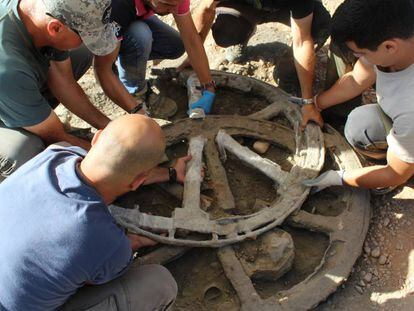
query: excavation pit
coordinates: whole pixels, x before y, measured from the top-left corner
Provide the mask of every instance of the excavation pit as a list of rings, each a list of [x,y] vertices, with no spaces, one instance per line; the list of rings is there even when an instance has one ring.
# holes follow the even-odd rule
[[[187,106],[185,91],[178,82],[160,82],[160,89],[178,102],[179,110],[175,120],[164,127],[168,145],[167,155],[172,160],[186,154],[189,148],[201,152],[200,159],[206,166],[205,178],[187,189],[187,196],[199,188],[202,200],[183,198],[183,186],[160,185],[145,187],[120,199],[116,205],[128,208],[111,208],[120,225],[159,241],[160,245],[140,255],[141,263],[165,263],[176,279],[179,287],[176,310],[308,310],[323,301],[345,281],[362,249],[370,218],[369,194],[365,191],[346,188],[327,189],[318,194],[309,196],[309,191],[299,182],[306,178],[312,178],[329,169],[348,169],[361,167],[358,158],[339,133],[328,125],[323,133],[316,125],[309,125],[303,134],[299,129],[300,113],[298,107],[288,102],[288,96],[277,88],[257,80],[230,74],[215,72],[214,77],[220,87],[213,112],[220,114],[207,117],[204,121],[184,119]],[[267,250],[259,245],[268,236],[282,230],[292,238],[294,250],[293,259],[287,270],[274,278],[254,277],[252,273],[255,263]],[[263,154],[254,154],[253,144],[258,140],[270,143],[270,148]],[[259,164],[245,161],[257,157]],[[135,204],[139,204],[139,210],[133,208]]]

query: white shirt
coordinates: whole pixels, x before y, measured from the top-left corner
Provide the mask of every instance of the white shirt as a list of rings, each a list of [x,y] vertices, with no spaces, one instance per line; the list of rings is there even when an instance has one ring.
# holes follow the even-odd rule
[[[383,111],[392,119],[393,126],[387,137],[388,148],[401,160],[408,163],[414,163],[414,64],[413,64],[402,71],[394,72],[384,72],[376,67],[377,80],[376,81],[376,90],[378,103]]]

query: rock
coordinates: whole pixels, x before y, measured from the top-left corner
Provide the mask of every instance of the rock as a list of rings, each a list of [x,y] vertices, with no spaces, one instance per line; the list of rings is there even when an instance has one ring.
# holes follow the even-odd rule
[[[384,265],[386,263],[387,259],[388,258],[384,255],[381,255],[378,260],[378,262],[380,265]]]
[[[356,291],[360,294],[362,295],[363,294],[363,290],[360,286],[356,285],[358,286],[355,286]]]
[[[368,283],[371,283],[373,275],[371,273],[367,273],[364,277],[363,280]]]
[[[390,221],[390,219],[389,218],[385,218],[383,222],[384,227],[387,227],[389,225]]]
[[[365,246],[364,248],[364,252],[367,254],[370,254],[371,252],[371,250],[369,246]]]
[[[398,241],[396,245],[396,249],[399,250],[403,250],[403,243],[402,245],[401,241]]]
[[[247,275],[253,279],[258,279],[262,280],[275,281],[292,268],[294,257],[294,247],[293,240],[289,233],[279,229],[270,232],[266,234],[260,239],[260,243],[254,242],[246,242],[242,243],[238,254],[242,253],[244,256],[238,256],[241,263]],[[250,254],[254,254],[254,259],[252,259]]]
[[[381,248],[377,247],[375,248],[371,251],[371,255],[373,258],[377,258],[380,257],[381,253],[380,254],[380,249]]]
[[[260,154],[262,154],[266,153],[270,146],[270,144],[266,142],[262,141],[256,141],[253,145],[253,149]]]

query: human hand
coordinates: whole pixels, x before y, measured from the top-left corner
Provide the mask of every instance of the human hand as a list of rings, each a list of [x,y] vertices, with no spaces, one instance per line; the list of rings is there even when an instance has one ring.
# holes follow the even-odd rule
[[[302,181],[303,186],[312,187],[311,191],[311,195],[312,194],[316,193],[328,187],[333,186],[340,186],[344,185],[343,179],[344,171],[338,171],[330,170],[313,179],[310,179]]]
[[[205,114],[209,114],[211,111],[212,106],[215,98],[215,93],[214,93],[210,91],[206,90],[203,92],[203,96],[196,102],[191,105],[189,110],[188,113],[189,115],[191,111],[192,110],[196,108],[200,108],[204,110]]]
[[[179,158],[173,167],[176,171],[177,175],[177,182],[182,183],[184,182],[186,170],[186,164],[192,159],[192,155],[189,155]]]
[[[323,127],[324,123],[324,121],[320,113],[313,104],[305,104],[307,105],[303,105],[301,109],[302,115],[301,129],[304,130],[309,121],[313,121],[317,123],[320,127]]]
[[[132,233],[127,233],[127,236],[130,242],[131,246],[131,248],[135,251],[139,249],[139,248],[153,246],[157,244],[157,242],[148,238],[144,236],[142,236]]]

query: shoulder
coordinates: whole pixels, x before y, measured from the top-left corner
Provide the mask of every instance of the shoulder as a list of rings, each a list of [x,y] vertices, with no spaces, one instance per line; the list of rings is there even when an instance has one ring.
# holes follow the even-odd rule
[[[183,0],[179,6],[178,9],[177,15],[184,15],[190,12],[190,0]]]
[[[17,59],[13,59],[13,57],[9,57],[5,59],[3,58],[0,59],[0,64],[3,68],[3,70],[0,70],[0,87],[3,91],[2,90],[2,95],[6,92],[17,89],[21,87],[25,89],[31,89],[29,88],[37,89],[37,81],[35,78],[35,74],[32,68],[27,64],[23,61]]]

